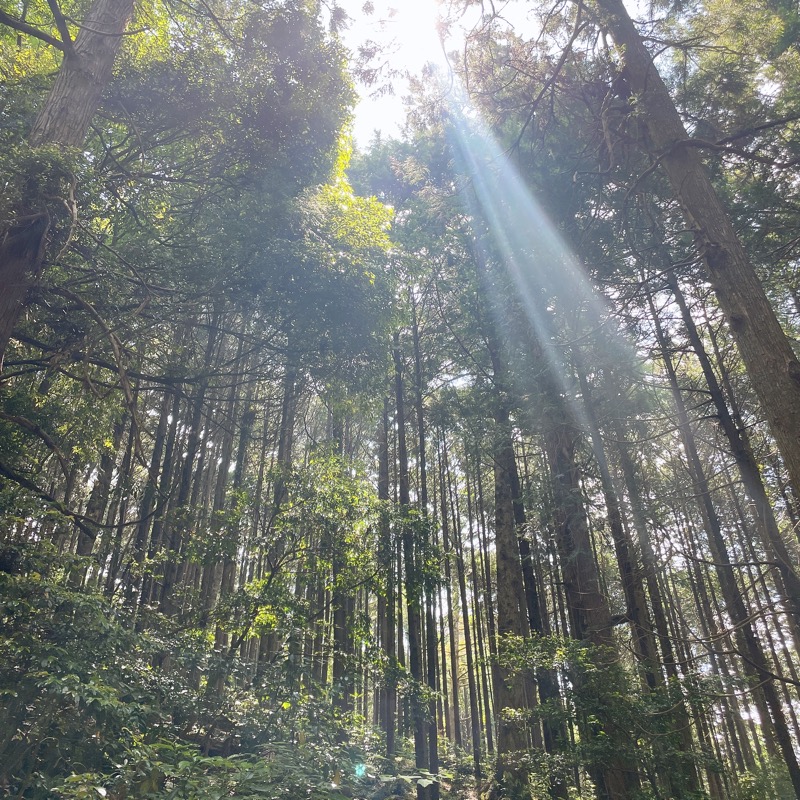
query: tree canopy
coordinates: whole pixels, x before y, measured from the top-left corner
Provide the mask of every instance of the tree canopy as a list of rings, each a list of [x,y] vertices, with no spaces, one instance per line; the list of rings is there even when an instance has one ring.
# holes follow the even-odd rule
[[[358,79],[403,69],[371,43],[352,53],[342,42],[348,19],[377,12],[303,0],[147,0],[0,0],[0,792],[18,798],[375,800],[469,798],[521,800],[748,800],[800,798],[800,395],[797,182],[800,17],[794,3],[764,0],[634,4],[608,0],[567,3],[440,4],[440,34],[449,59],[411,78],[403,135],[355,147],[351,134]]]

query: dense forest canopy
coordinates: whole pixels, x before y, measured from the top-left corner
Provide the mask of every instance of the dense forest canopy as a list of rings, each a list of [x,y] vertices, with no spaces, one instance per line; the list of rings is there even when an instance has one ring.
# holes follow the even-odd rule
[[[410,78],[403,135],[354,147],[351,132],[358,85],[400,90],[403,67],[375,42],[345,47],[347,25],[378,11],[307,0],[0,0],[0,794],[16,798],[178,798],[619,800],[800,798],[800,193],[800,11],[792,0],[440,2],[438,32],[447,56]]]

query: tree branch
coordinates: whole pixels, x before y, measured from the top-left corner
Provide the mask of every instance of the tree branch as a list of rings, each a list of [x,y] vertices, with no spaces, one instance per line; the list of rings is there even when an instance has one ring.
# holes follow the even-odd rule
[[[33,434],[42,440],[55,456],[59,462],[64,476],[67,477],[69,473],[69,466],[66,459],[60,449],[47,432],[42,429],[39,425],[26,418],[10,414],[0,411],[0,419],[13,423]]]
[[[52,46],[66,54],[68,46],[63,42],[59,40],[47,33],[27,23],[0,10],[0,23],[38,39]],[[69,46],[71,48],[71,39]]]
[[[84,533],[91,538],[95,539],[95,533],[90,526],[86,524],[83,517],[65,506],[53,496],[39,487],[27,478],[13,471],[0,462],[0,475],[26,489],[44,501],[59,513],[71,519],[76,526]]]
[[[47,0],[48,5],[53,15],[55,23],[60,35],[63,46],[62,49],[66,57],[73,58],[77,57],[68,28],[67,22],[58,4],[57,0]]]

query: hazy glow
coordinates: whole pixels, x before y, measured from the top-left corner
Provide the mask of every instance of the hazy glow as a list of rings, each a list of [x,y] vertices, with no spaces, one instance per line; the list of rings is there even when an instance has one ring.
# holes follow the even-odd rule
[[[452,146],[463,171],[471,182],[463,191],[479,227],[481,218],[488,226],[482,238],[480,229],[475,231],[478,244],[488,256],[491,251],[501,260],[505,273],[511,281],[558,390],[570,404],[574,419],[587,428],[585,412],[567,375],[564,364],[569,361],[569,348],[585,338],[601,337],[605,351],[618,352],[623,359],[628,347],[617,333],[613,323],[609,324],[609,307],[594,288],[580,263],[520,176],[515,166],[466,100],[462,100],[462,109],[454,108],[450,115]],[[556,318],[555,309],[559,320],[568,320],[569,330]],[[497,320],[501,327],[508,320]]]
[[[471,184],[466,190],[475,220],[485,220],[488,227],[485,238],[492,241],[492,251],[500,258],[524,309],[534,337],[540,345],[556,387],[571,405],[574,418],[585,425],[585,414],[565,371],[570,338],[602,336],[605,351],[620,351],[621,360],[628,355],[627,347],[608,322],[608,305],[595,290],[583,268],[517,172],[515,166],[480,119],[480,115],[460,90],[446,63],[445,51],[458,50],[480,7],[451,25],[448,42],[440,41],[439,15],[443,8],[437,0],[374,0],[374,14],[367,16],[360,10],[364,0],[341,0],[354,21],[344,40],[354,50],[367,39],[385,46],[383,57],[393,70],[417,76],[430,63],[445,77],[442,94],[450,98],[451,146]],[[398,134],[405,115],[399,97],[406,90],[403,82],[394,78],[395,93],[377,99],[364,96],[356,111],[355,138],[364,147],[376,129],[389,136]],[[502,4],[503,15],[510,27],[519,31],[534,24],[527,16],[527,10]],[[569,319],[570,332],[565,334],[563,324],[555,319]]]
[[[356,110],[354,135],[357,142],[365,146],[376,129],[389,136],[399,134],[405,114],[401,98],[407,91],[407,75],[419,75],[427,63],[442,64],[445,60],[438,32],[439,3],[435,0],[373,0],[374,11],[368,15],[363,12],[364,0],[342,0],[341,4],[352,19],[352,23],[342,36],[345,43],[355,54],[363,43],[371,41],[381,46],[383,51],[376,60],[377,64],[386,63],[389,69],[399,74],[390,79],[394,91],[378,97],[369,96],[375,91],[375,87],[362,88],[360,102]],[[385,79],[389,81],[388,70]]]

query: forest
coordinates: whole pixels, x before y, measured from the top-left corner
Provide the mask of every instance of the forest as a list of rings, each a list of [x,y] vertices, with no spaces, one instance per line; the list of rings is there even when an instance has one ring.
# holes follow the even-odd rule
[[[380,11],[318,0],[0,0],[0,796],[23,800],[407,800],[789,800],[800,796],[800,13],[796,0],[438,0],[439,32],[446,56],[409,78],[403,133],[355,146],[351,129],[358,90],[402,91],[402,68],[375,42],[345,45],[347,26]]]

